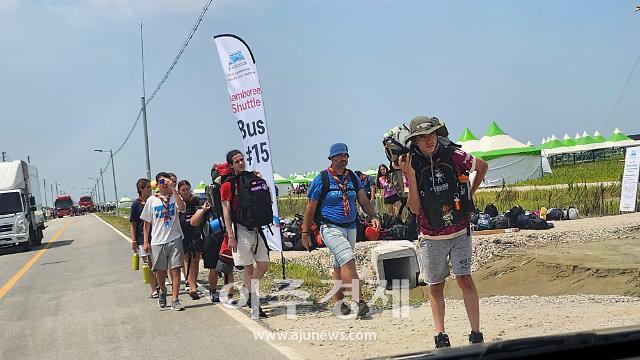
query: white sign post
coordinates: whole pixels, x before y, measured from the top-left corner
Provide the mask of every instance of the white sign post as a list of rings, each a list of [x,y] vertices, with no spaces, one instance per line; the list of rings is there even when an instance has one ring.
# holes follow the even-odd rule
[[[259,171],[264,179],[269,184],[271,193],[275,227],[272,233],[265,230],[270,250],[282,251],[280,227],[273,175],[272,161],[266,120],[263,106],[262,91],[254,58],[252,53],[247,44],[239,37],[229,34],[223,34],[214,37],[222,67],[228,83],[228,88],[232,110],[235,116],[237,125],[243,139],[245,157],[249,170]]]
[[[638,185],[638,179],[640,171],[640,147],[634,147],[626,149],[625,163],[622,183],[620,207],[620,212],[635,212],[636,206],[636,201]]]

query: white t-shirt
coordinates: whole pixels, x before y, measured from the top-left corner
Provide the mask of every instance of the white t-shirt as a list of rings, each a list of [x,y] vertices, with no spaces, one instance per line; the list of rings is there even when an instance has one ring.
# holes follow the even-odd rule
[[[166,211],[165,205],[161,199],[154,195],[150,197],[146,202],[140,218],[145,221],[151,223],[152,227],[151,234],[152,237],[150,245],[156,245],[165,244],[182,237],[182,232],[180,226],[179,219],[174,196],[171,196]]]

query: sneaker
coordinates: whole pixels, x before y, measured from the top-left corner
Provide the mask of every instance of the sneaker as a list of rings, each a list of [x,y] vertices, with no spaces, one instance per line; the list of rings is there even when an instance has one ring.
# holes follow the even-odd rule
[[[216,291],[210,291],[209,298],[212,303],[219,303],[220,301],[219,293]]]
[[[161,309],[162,308],[166,307],[167,303],[167,294],[166,292],[164,293],[159,293],[158,301],[158,305]]]
[[[194,300],[198,300],[200,297],[197,291],[193,291],[195,292],[190,292],[189,294],[193,301]]]
[[[340,306],[340,312],[343,316],[347,316],[351,314],[351,307],[347,303],[343,301]]]
[[[180,302],[180,301],[181,300],[177,299],[172,302],[171,308],[176,311],[182,311],[185,309]]]
[[[483,335],[482,332],[478,332],[472,331],[471,332],[469,335],[469,342],[472,344],[480,343],[484,343]]]
[[[149,297],[149,298],[156,299],[159,297],[158,291],[155,291],[151,293]]]
[[[261,307],[262,306],[258,306],[256,310],[252,310],[251,317],[253,318],[257,317],[261,319],[269,318],[268,317],[268,316],[263,310]]]
[[[360,300],[358,304],[358,310],[357,317],[360,318],[364,317],[365,316],[369,313],[370,310],[368,306],[365,301],[361,300]]]
[[[451,347],[448,335],[442,332],[440,333],[434,337],[435,342],[435,346],[436,348],[440,348]]]

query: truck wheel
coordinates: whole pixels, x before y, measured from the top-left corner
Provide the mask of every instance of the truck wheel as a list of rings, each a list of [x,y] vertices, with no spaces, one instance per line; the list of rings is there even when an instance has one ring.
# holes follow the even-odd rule
[[[31,228],[29,231],[29,239],[25,242],[22,245],[22,247],[23,251],[27,252],[30,251],[33,245],[34,240],[35,236],[36,236],[34,231]]]

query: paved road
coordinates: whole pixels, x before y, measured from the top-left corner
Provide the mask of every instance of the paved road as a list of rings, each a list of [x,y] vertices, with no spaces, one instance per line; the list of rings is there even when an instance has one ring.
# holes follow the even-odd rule
[[[93,215],[53,220],[45,231],[43,246],[25,253],[15,249],[0,249],[0,323],[4,332],[0,341],[0,359],[131,359],[154,358],[186,359],[203,358],[254,359],[283,359],[283,355],[265,342],[256,341],[252,332],[222,310],[204,299],[193,301],[185,293],[180,296],[187,309],[182,312],[158,309],[156,300],[147,299],[149,287],[142,282],[142,274],[131,270],[131,246],[120,236]],[[7,291],[9,281],[60,231],[59,237],[41,255],[16,283]]]

